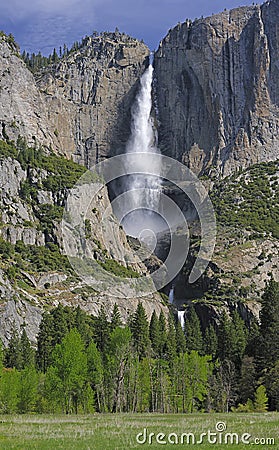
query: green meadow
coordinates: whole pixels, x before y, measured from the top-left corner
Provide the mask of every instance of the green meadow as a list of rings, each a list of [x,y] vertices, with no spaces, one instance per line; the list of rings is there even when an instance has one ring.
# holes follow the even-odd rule
[[[0,450],[13,449],[31,450],[35,449],[64,450],[75,449],[94,450],[121,450],[147,448],[154,449],[164,448],[193,449],[199,448],[224,450],[229,449],[247,449],[251,448],[274,449],[279,449],[279,413],[254,413],[248,414],[231,413],[227,414],[179,414],[175,415],[165,414],[114,414],[70,415],[6,415],[0,416]],[[225,426],[226,430],[222,431]]]

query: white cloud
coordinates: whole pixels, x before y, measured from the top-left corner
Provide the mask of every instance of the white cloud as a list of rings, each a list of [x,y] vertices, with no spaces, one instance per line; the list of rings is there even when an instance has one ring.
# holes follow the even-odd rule
[[[69,46],[76,40],[80,40],[83,35],[92,33],[95,26],[95,4],[97,0],[7,0],[1,9],[1,25],[6,32],[10,32],[11,27],[16,38],[20,43],[21,47],[29,51],[36,51],[40,50],[47,54],[52,51],[55,46],[57,48],[65,43]]]
[[[18,0],[11,0],[6,2],[1,8],[1,16],[10,19],[14,22],[18,22],[26,19],[31,21],[32,17],[44,14],[49,16],[62,15],[66,17],[71,17],[75,18],[77,13],[79,17],[88,14],[93,15],[95,0],[24,0],[26,1]]]

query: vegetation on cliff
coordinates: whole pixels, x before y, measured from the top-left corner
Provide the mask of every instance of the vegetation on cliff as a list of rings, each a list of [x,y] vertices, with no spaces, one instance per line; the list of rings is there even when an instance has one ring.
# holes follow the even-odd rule
[[[85,167],[52,152],[48,153],[41,147],[32,147],[28,146],[25,139],[19,137],[16,143],[6,140],[0,140],[0,160],[10,158],[19,162],[21,168],[25,171],[26,175],[20,183],[19,199],[32,208],[34,218],[32,222],[27,220],[23,223],[24,227],[36,229],[44,235],[46,241],[45,246],[24,244],[20,239],[14,245],[0,236],[0,264],[9,279],[13,281],[21,281],[26,278],[21,274],[23,270],[30,273],[54,271],[60,271],[66,273],[71,273],[70,265],[66,256],[61,254],[61,250],[57,239],[56,228],[61,221],[67,196],[69,191],[86,171]],[[107,271],[121,277],[139,277],[138,273],[129,267],[125,267],[109,257],[96,238],[98,253],[102,254],[102,260],[97,262]],[[39,203],[38,196],[41,190],[49,194],[49,203]],[[87,238],[94,238],[94,232],[91,227],[90,221],[86,219]]]
[[[279,195],[279,161],[271,161],[266,163],[260,163],[253,166],[242,171],[239,171],[230,176],[223,179],[215,184],[211,196],[219,223],[226,225],[238,227],[257,232],[261,235],[265,235],[271,233],[275,238],[279,238],[279,205],[278,201]]]
[[[86,36],[80,41],[75,41],[71,47],[72,48],[68,48],[66,44],[60,46],[58,52],[56,48],[54,48],[52,53],[48,56],[44,56],[41,52],[35,53],[30,54],[29,52],[23,51],[21,56],[26,65],[31,72],[34,73],[38,72],[42,69],[46,69],[48,66],[56,64],[62,59],[67,57],[70,54],[83,49],[90,45],[94,47],[94,44],[98,45],[100,39],[110,39],[115,42],[123,43],[132,42],[137,42],[137,40],[124,33],[119,32],[117,28],[114,32],[100,32],[94,31],[91,36]],[[9,35],[9,39],[14,43],[13,35]]]

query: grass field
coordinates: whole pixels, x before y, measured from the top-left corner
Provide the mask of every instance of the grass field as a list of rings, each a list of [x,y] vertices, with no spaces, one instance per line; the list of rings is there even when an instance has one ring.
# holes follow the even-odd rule
[[[156,414],[119,414],[71,416],[53,415],[12,415],[0,416],[0,450],[13,449],[31,450],[35,449],[64,450],[75,449],[94,450],[123,450],[144,448],[157,449],[162,448],[195,449],[199,448],[224,450],[229,449],[246,449],[250,448],[279,449],[279,413],[253,414],[229,414],[160,415]],[[187,444],[187,436],[184,436],[184,443],[181,444],[181,433],[194,433],[195,443]],[[230,436],[226,437],[226,433],[236,433],[239,437],[239,444],[236,444],[236,436],[234,436],[234,444],[226,443],[225,439],[230,443]],[[246,433],[251,435],[249,444],[241,443],[241,437]],[[146,439],[144,434],[139,435],[139,440],[147,442],[141,444],[137,442],[137,435],[144,432],[144,428],[147,428]],[[202,438],[204,443],[197,443],[201,440],[200,433],[207,433]],[[208,430],[212,433],[210,437],[212,444],[208,440]],[[221,439],[221,443],[213,443],[216,438]],[[268,438],[274,439],[274,443],[269,444]],[[163,433],[166,435],[158,437],[158,433]],[[156,443],[156,439],[163,441],[162,443]],[[243,440],[247,442],[248,437],[244,436]],[[221,431],[226,425],[226,431]],[[189,436],[190,443],[193,437]],[[220,432],[216,430],[217,425]],[[149,434],[154,432],[155,436]],[[177,438],[179,443],[175,444]],[[258,444],[257,438],[261,440]]]

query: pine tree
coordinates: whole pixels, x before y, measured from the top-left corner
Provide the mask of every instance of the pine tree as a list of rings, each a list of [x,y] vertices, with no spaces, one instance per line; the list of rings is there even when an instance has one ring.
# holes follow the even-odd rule
[[[239,388],[238,386],[240,401],[242,403],[247,403],[248,399],[252,399],[255,391],[256,385],[256,370],[253,357],[244,356],[241,367],[241,373],[239,383]]]
[[[247,355],[252,357],[256,357],[257,353],[257,349],[259,342],[259,338],[260,334],[259,329],[259,324],[256,318],[254,317],[253,317],[249,325],[247,339],[246,353]]]
[[[279,360],[279,283],[271,279],[265,289],[262,299],[262,308],[260,312],[260,339],[258,347],[259,351],[259,369],[272,368],[277,360]]]
[[[174,320],[174,318],[172,313],[169,314],[168,323],[167,339],[166,344],[166,354],[167,358],[171,365],[172,365],[177,353],[176,331]]]
[[[91,322],[88,317],[86,313],[78,306],[75,310],[74,324],[74,328],[76,328],[79,333],[84,341],[85,345],[88,345],[91,340],[92,340],[93,336],[93,331],[91,326]]]
[[[133,316],[132,321],[130,326],[132,334],[134,347],[140,358],[141,359],[149,354],[150,350],[149,326],[145,311],[141,302],[139,302],[136,310]]]
[[[73,313],[69,308],[63,307],[60,303],[56,308],[51,311],[52,319],[53,317],[52,324],[52,345],[60,344],[65,336],[68,332],[74,322]],[[68,325],[69,322],[69,327]]]
[[[218,342],[217,335],[214,327],[211,323],[206,329],[205,332],[205,336],[204,340],[205,344],[205,352],[207,355],[211,355],[214,360],[216,358]]]
[[[59,57],[55,48],[54,49],[52,55],[52,61],[53,63],[57,63],[59,61]]]
[[[122,324],[120,312],[117,303],[115,303],[113,309],[112,315],[111,317],[110,330],[112,331],[118,327],[120,327]]]
[[[108,321],[106,313],[103,304],[101,307],[98,315],[95,319],[94,326],[94,340],[98,348],[101,352],[101,353],[105,353],[106,352],[110,337],[110,325]]]
[[[240,316],[238,312],[235,310],[232,315],[233,338],[232,359],[236,366],[236,370],[240,370],[241,364],[242,359],[247,345],[247,336],[248,334],[247,329],[243,320]]]
[[[160,349],[160,336],[159,321],[157,315],[155,311],[153,311],[150,322],[149,329],[149,333],[152,349],[154,353],[154,355],[159,355]]]
[[[68,55],[68,49],[66,44],[64,44],[63,47],[63,57]]]
[[[187,312],[184,330],[186,338],[186,343],[188,351],[192,351],[193,350],[202,353],[203,347],[203,341],[201,329],[200,321],[197,315],[193,306],[190,306]]]
[[[31,345],[26,332],[25,328],[24,328],[21,335],[20,342],[20,347],[22,362],[22,369],[33,366],[35,362],[35,354],[34,350]]]
[[[256,389],[255,395],[254,406],[255,411],[258,412],[266,412],[268,408],[268,398],[266,394],[266,390],[265,386],[261,385]]]
[[[184,353],[186,352],[187,348],[185,336],[184,332],[179,321],[177,321],[175,326],[176,330],[176,344],[177,354]]]
[[[241,363],[247,344],[247,335],[248,333],[244,322],[241,318],[238,312],[235,310],[232,315],[232,318],[227,316],[226,312],[223,311],[220,318],[220,322],[218,332],[218,347],[217,356],[222,360],[228,359],[233,362],[237,371],[240,371]]]
[[[160,337],[159,354],[161,357],[165,354],[166,350],[167,335],[166,324],[166,319],[164,314],[161,310],[159,317],[159,331]]]
[[[51,357],[52,351],[54,347],[53,342],[53,319],[52,315],[47,312],[44,312],[42,318],[40,325],[39,330],[37,341],[36,363],[39,370],[45,373],[47,369],[51,363]]]
[[[235,348],[235,335],[231,319],[227,315],[225,311],[223,311],[220,317],[220,321],[218,329],[218,345],[217,356],[222,360],[228,360],[233,361],[233,352]]]
[[[138,385],[136,393],[137,403],[137,412],[149,412],[150,403],[151,385],[150,372],[150,368],[151,360],[148,358],[144,358],[139,362],[138,373]]]
[[[275,364],[273,368],[266,374],[265,380],[265,384],[267,388],[268,398],[269,396],[270,409],[273,410],[279,411],[279,359]]]
[[[5,361],[4,363],[5,367],[10,368],[15,368],[19,370],[22,368],[22,357],[20,339],[17,331],[15,327],[15,325],[13,328],[11,337],[7,349],[6,347],[5,356]]]

